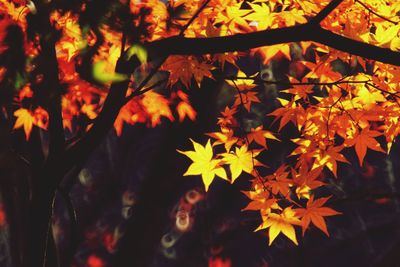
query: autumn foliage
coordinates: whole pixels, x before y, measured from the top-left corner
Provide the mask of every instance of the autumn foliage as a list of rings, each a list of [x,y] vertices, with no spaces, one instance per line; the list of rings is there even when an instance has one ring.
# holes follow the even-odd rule
[[[177,152],[188,157],[188,166],[182,172],[184,176],[201,177],[206,191],[213,190],[214,179],[222,179],[229,183],[246,178],[250,185],[242,191],[250,200],[244,210],[259,211],[261,220],[257,230],[267,231],[270,246],[280,233],[298,245],[300,235],[315,227],[329,236],[326,220],[341,213],[329,206],[330,194],[323,190],[328,176],[340,179],[340,168],[350,162],[345,153],[355,153],[361,167],[371,150],[388,155],[400,131],[400,87],[400,61],[394,62],[400,47],[400,2],[395,0],[293,1],[274,0],[262,1],[217,0],[169,1],[153,0],[109,1],[95,18],[88,16],[94,7],[91,1],[52,1],[48,2],[0,0],[0,59],[1,104],[3,115],[12,126],[12,136],[23,131],[26,142],[30,139],[33,129],[38,128],[52,136],[51,122],[61,118],[63,134],[60,159],[67,161],[78,154],[80,146],[91,149],[97,142],[85,146],[85,136],[96,135],[101,131],[105,134],[110,120],[118,136],[122,134],[124,125],[141,123],[153,128],[165,121],[197,120],[189,96],[191,91],[199,89],[206,78],[221,81],[233,97],[221,110],[213,131],[207,132],[202,140],[187,140],[193,144],[193,150]],[[241,59],[257,60],[264,66],[281,61],[289,62],[289,71],[278,80],[260,71],[249,71]],[[271,145],[290,141],[293,149],[287,153],[278,166],[271,167],[261,159]],[[267,103],[271,106],[258,125],[247,125],[243,119]],[[52,74],[44,67],[49,43],[53,45],[56,70],[51,84],[47,77]],[[197,46],[184,46],[198,41],[204,51],[196,50]],[[22,64],[11,67],[15,57],[19,57]],[[103,266],[93,257],[89,266]],[[20,51],[12,45],[16,38],[20,41]],[[227,46],[224,38],[238,38]],[[38,14],[49,18],[46,23],[37,18]],[[226,266],[216,260],[210,266]],[[57,88],[47,88],[55,82]],[[264,94],[269,89],[273,94]]]

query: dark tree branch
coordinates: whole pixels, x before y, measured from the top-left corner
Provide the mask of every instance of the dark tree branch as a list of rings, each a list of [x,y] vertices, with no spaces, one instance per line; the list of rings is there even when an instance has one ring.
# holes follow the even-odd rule
[[[58,187],[58,191],[64,202],[69,217],[70,225],[70,234],[71,238],[70,242],[69,249],[67,249],[66,253],[68,257],[67,258],[72,260],[77,247],[78,247],[79,243],[79,235],[78,224],[77,215],[75,210],[74,205],[68,191],[67,192],[64,188]],[[65,263],[67,262],[61,262],[61,266],[69,266],[71,262]]]
[[[311,40],[348,53],[370,59],[397,66],[400,66],[400,52],[396,52],[391,50],[387,48],[383,48],[348,38],[331,32],[327,30],[320,28],[316,28],[312,36]]]
[[[89,132],[79,141],[68,149],[63,160],[63,173],[66,173],[74,164],[83,162],[94,149],[103,139],[111,128],[118,114],[120,109],[127,102],[125,96],[128,89],[129,81],[112,83],[110,91],[105,101],[103,108]],[[137,57],[133,56],[131,61],[128,62],[124,59],[126,54],[122,54],[117,63],[116,72],[129,75],[141,64]],[[168,55],[165,55],[152,71],[147,75],[145,79],[141,82],[132,95],[127,98],[133,97],[144,93],[150,89],[141,90],[155,74],[161,66],[163,62],[167,59]],[[188,28],[208,4],[211,0],[205,0],[204,2],[188,22],[184,26],[181,30],[178,36],[183,36],[184,31]],[[57,186],[60,181],[55,181],[54,186]]]
[[[328,16],[337,6],[341,4],[344,0],[333,0],[314,17],[310,20],[310,23],[318,25],[316,24],[318,24]]]
[[[333,9],[339,5],[342,1],[338,0],[334,0],[312,19],[309,23],[295,26],[276,29],[272,29],[244,34],[238,34],[229,36],[206,38],[189,38],[179,35],[143,44],[152,58],[164,58],[170,55],[195,55],[212,54],[237,51],[244,51],[258,47],[292,42],[309,41],[317,42],[348,53],[394,65],[400,66],[400,53],[394,51],[358,41],[348,38],[321,28],[317,23],[325,18]],[[119,110],[126,101],[125,94],[128,86],[128,82],[119,82],[112,85],[102,111],[99,115],[91,130],[78,142],[68,150],[64,159],[64,172],[69,169],[74,162],[83,160],[97,145],[103,138],[112,126],[114,120],[118,114]],[[128,74],[132,73],[135,68],[140,65],[136,57],[132,57],[136,62],[132,62],[127,63],[122,59],[120,59],[116,71],[120,73]],[[146,84],[142,82],[138,89],[140,90]],[[141,94],[144,92],[138,92],[135,94]]]
[[[168,55],[194,55],[213,54],[238,51],[245,51],[253,48],[278,44],[310,40],[312,33],[308,24],[295,26],[261,31],[243,34],[237,34],[228,36],[204,38],[191,38],[178,36],[174,36],[144,44],[151,56],[160,57]]]
[[[62,115],[61,98],[61,87],[58,76],[59,76],[59,71],[55,48],[56,37],[52,34],[48,34],[56,32],[50,23],[48,6],[37,0],[35,4],[37,8],[38,12],[37,16],[39,24],[40,44],[41,51],[40,52],[41,61],[40,67],[43,74],[43,89],[45,89],[47,98],[45,101],[46,108],[49,115],[49,124],[48,128],[49,138],[49,154],[48,159],[50,165],[54,157],[61,154],[65,147],[65,140]]]
[[[111,86],[109,93],[104,103],[102,110],[96,119],[91,129],[77,142],[67,150],[63,158],[63,173],[65,173],[76,164],[86,160],[89,155],[105,137],[113,125],[114,121],[123,105],[128,88],[129,80],[125,81],[119,82],[114,82]],[[136,56],[132,56],[135,60],[133,64],[125,61],[122,57],[118,60],[115,72],[130,75],[136,67],[140,66],[140,62]],[[55,181],[54,186],[57,186],[60,181]]]
[[[393,65],[400,66],[400,53],[391,50],[387,48],[383,48],[348,38],[321,28],[310,23],[295,26],[276,29],[272,29],[244,34],[239,34],[221,37],[200,38],[171,37],[144,44],[151,54],[157,56],[174,55],[193,55],[212,54],[237,51],[245,51],[254,48],[285,43],[305,41],[312,41],[355,55]]]

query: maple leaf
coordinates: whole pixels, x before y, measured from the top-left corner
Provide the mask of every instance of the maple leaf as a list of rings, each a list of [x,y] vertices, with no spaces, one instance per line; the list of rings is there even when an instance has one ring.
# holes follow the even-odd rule
[[[122,107],[117,117],[114,122],[114,128],[116,132],[117,136],[121,136],[122,132],[123,125],[125,121],[129,121],[133,115],[127,106],[125,105],[126,106]]]
[[[315,169],[321,166],[325,166],[333,173],[336,178],[337,176],[337,161],[345,163],[349,163],[347,159],[340,153],[339,152],[344,148],[341,146],[331,146],[326,149],[327,150],[322,149],[318,149],[314,151],[313,157],[315,157],[315,161],[313,166],[312,169]]]
[[[87,104],[83,104],[81,108],[81,112],[87,115],[89,119],[95,119],[97,117],[97,113],[95,112],[96,106],[97,105]]]
[[[260,30],[264,30],[270,27],[273,21],[274,17],[275,14],[270,14],[271,12],[270,7],[264,3],[261,3],[261,5],[254,4],[250,3],[248,3],[253,10],[255,12],[248,14],[245,18],[245,19],[251,21],[249,25],[256,25],[257,29]]]
[[[255,87],[256,87],[256,85],[253,78],[255,77],[254,75],[249,77],[246,76],[242,71],[238,71],[237,76],[241,78],[239,79],[233,80],[227,79],[226,81],[229,85],[233,87],[237,87],[239,90],[240,91],[247,91]]]
[[[190,120],[194,121],[196,118],[197,113],[196,112],[191,105],[190,106],[188,95],[183,92],[180,89],[177,93],[178,97],[183,101],[180,101],[176,107],[176,111],[177,111],[179,117],[179,121],[182,122],[187,116]]]
[[[285,90],[281,90],[281,92],[293,94],[294,95],[294,99],[295,101],[299,99],[308,99],[308,95],[312,93],[314,85],[310,84],[311,85],[306,84],[302,85],[295,85],[301,82],[294,78],[295,77],[288,76],[290,83],[294,83],[293,88],[287,89]],[[302,81],[300,81],[303,83],[307,83],[307,79],[303,77]]]
[[[229,128],[225,127],[221,127],[221,131],[219,132],[207,133],[208,136],[212,137],[217,140],[213,143],[213,146],[217,145],[224,144],[226,151],[228,151],[229,152],[231,148],[234,144],[238,142],[239,139],[238,138],[234,136],[234,132]]]
[[[303,237],[306,230],[311,222],[328,236],[329,234],[325,221],[323,217],[332,216],[342,214],[328,207],[322,207],[327,201],[330,197],[321,198],[314,200],[314,196],[311,196],[307,203],[307,208],[299,208],[295,210],[296,214],[301,218],[301,222]]]
[[[257,92],[246,91],[244,92],[239,92],[235,97],[236,99],[234,103],[235,106],[239,105],[243,105],[249,113],[251,108],[252,103],[260,103],[260,101],[257,96]]]
[[[290,44],[275,44],[277,45],[273,45],[266,47],[262,47],[254,49],[253,49],[255,52],[259,52],[262,56],[264,60],[263,63],[266,64],[273,58],[278,55],[280,54],[284,55],[287,59],[291,60],[290,49]]]
[[[341,78],[341,74],[333,70],[331,65],[331,61],[335,60],[337,58],[329,57],[320,57],[316,55],[318,63],[314,63],[306,61],[299,61],[311,70],[304,78],[310,78],[319,79],[321,83],[322,82],[334,82],[340,79]]]
[[[183,122],[186,117],[193,121],[196,119],[196,112],[190,104],[186,102],[182,101],[176,106],[176,110],[178,114],[180,123],[181,122]]]
[[[4,16],[9,17],[13,20],[19,24],[25,29],[26,27],[26,15],[31,11],[24,5],[17,5],[17,6],[12,2],[14,1],[9,1],[1,0],[0,3],[0,14]]]
[[[164,63],[162,66],[162,69],[168,71],[170,74],[168,84],[173,85],[179,81],[181,81],[184,86],[188,88],[190,87],[191,80],[193,76],[199,87],[201,82],[204,77],[212,78],[212,75],[210,71],[214,68],[211,64],[206,64],[208,63],[200,61],[196,58],[192,56],[170,56]]]
[[[295,230],[293,225],[300,225],[301,222],[296,214],[295,210],[292,209],[292,207],[288,207],[283,210],[281,214],[273,213],[266,212],[266,213],[262,215],[263,222],[255,231],[261,230],[269,227],[268,233],[269,237],[269,245],[273,244],[272,243],[279,234],[282,233],[297,245],[298,245]]]
[[[268,180],[267,185],[271,188],[271,192],[275,195],[279,193],[283,194],[284,196],[288,196],[289,192],[289,188],[292,184],[292,180],[288,179],[289,172],[286,171],[287,167],[286,165],[282,165],[271,175],[266,176],[265,179]]]
[[[14,125],[13,129],[17,129],[23,127],[25,133],[26,139],[27,140],[29,139],[32,129],[34,121],[34,117],[32,113],[28,110],[24,108],[20,108],[14,112],[14,116],[17,117],[16,121]]]
[[[244,145],[239,148],[237,146],[235,149],[235,153],[223,153],[223,159],[225,163],[229,164],[230,169],[232,177],[231,180],[232,184],[242,172],[242,171],[246,172],[250,174],[252,172],[253,168],[253,162],[255,165],[256,161],[256,160],[252,158],[256,156],[260,153],[258,152],[254,152],[248,151],[248,149],[247,145]]]
[[[47,111],[40,107],[39,107],[35,109],[33,114],[34,120],[34,125],[38,127],[46,130],[48,126],[48,120],[49,120]]]
[[[226,80],[226,82],[237,90],[235,97],[234,107],[235,106],[243,105],[246,109],[249,113],[250,112],[251,104],[254,103],[260,103],[260,101],[257,96],[257,92],[255,92],[249,91],[253,88],[257,86],[254,84],[254,80],[253,78],[254,76],[248,78],[248,79],[244,77],[246,75],[241,71],[239,71],[237,75],[242,78],[241,79],[233,80]]]
[[[172,121],[174,120],[171,110],[169,106],[169,101],[163,96],[154,92],[150,91],[143,95],[142,103],[144,108],[151,118],[151,126],[154,127],[160,123],[161,123],[161,117],[165,117]]]
[[[254,179],[253,182],[252,190],[248,191],[242,191],[251,201],[246,207],[242,209],[242,211],[249,210],[270,210],[271,208],[276,209],[280,209],[276,199],[270,195],[270,193],[265,187],[264,182],[259,179]]]
[[[298,172],[297,173],[295,169],[292,169],[292,175],[294,183],[297,187],[296,189],[296,193],[299,199],[304,198],[309,199],[311,195],[310,192],[311,190],[319,187],[323,185],[324,185],[324,183],[318,180],[317,180],[321,173],[323,168],[322,166],[316,168],[312,170],[309,170],[309,167],[305,163],[301,164]]]
[[[256,128],[251,128],[251,132],[247,134],[247,138],[249,143],[253,142],[254,141],[258,144],[265,148],[267,148],[266,139],[276,140],[277,141],[281,141],[273,135],[270,131],[264,130],[263,131],[263,126],[260,126]]]
[[[369,148],[376,151],[385,153],[385,152],[380,145],[376,140],[375,137],[382,135],[380,132],[364,128],[357,134],[355,138],[346,140],[345,143],[346,146],[355,146],[356,153],[359,159],[360,166],[362,166],[363,161],[367,151],[367,148]]]
[[[374,35],[373,35],[375,38],[379,46],[384,46],[388,44],[393,42],[397,37],[400,30],[400,25],[392,25],[384,29],[384,27],[382,24],[378,24]],[[392,48],[391,44],[390,47]]]
[[[250,12],[247,10],[241,9],[241,3],[234,3],[236,4],[226,6],[225,13],[224,11],[225,14],[219,16],[219,17],[216,21],[217,23],[222,22],[226,25],[227,25],[228,29],[233,33],[238,31],[238,26],[248,30],[250,29],[248,24],[246,20],[243,18]],[[237,1],[233,1],[231,2],[235,2]]]
[[[272,123],[276,122],[279,118],[281,118],[279,127],[279,131],[290,121],[296,125],[299,130],[303,126],[306,119],[306,113],[304,109],[301,105],[297,105],[294,100],[290,102],[287,102],[284,106],[284,107],[279,108],[267,115],[268,116],[274,116],[276,117]]]
[[[301,10],[291,10],[289,11],[282,11],[277,14],[277,23],[283,21],[286,26],[293,26],[297,23],[298,23],[302,24],[307,23],[307,19],[304,16],[304,12]]]
[[[220,166],[221,160],[213,159],[213,150],[209,139],[204,147],[200,144],[192,140],[194,151],[184,151],[176,150],[180,153],[185,155],[190,158],[193,162],[188,168],[186,172],[183,174],[184,176],[193,175],[201,175],[203,182],[205,186],[205,190],[207,191],[215,176],[216,175],[226,180],[227,178],[225,170]]]
[[[222,127],[230,125],[236,125],[236,120],[233,115],[237,112],[237,111],[236,107],[231,108],[227,107],[225,107],[225,110],[221,112],[222,117],[218,117],[218,119],[217,124],[221,126]]]
[[[277,203],[277,199],[273,198],[268,198],[268,195],[263,197],[260,194],[256,197],[248,197],[252,199],[252,200],[246,207],[241,210],[243,211],[250,210],[259,211],[257,210],[272,209],[270,208],[276,209],[278,208]]]
[[[370,106],[377,103],[378,102],[383,102],[387,101],[385,97],[383,96],[381,92],[378,91],[374,92],[370,89],[364,86],[359,86],[358,89],[357,93],[357,97],[353,98],[354,102],[363,104],[367,106]]]

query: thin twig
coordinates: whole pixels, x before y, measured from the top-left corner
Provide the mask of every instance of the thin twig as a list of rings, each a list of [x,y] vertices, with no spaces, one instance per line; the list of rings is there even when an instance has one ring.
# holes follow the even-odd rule
[[[369,11],[371,13],[380,18],[393,24],[397,25],[399,22],[394,21],[376,12],[371,8],[362,2],[358,0],[355,0],[355,2],[359,4]]]
[[[268,188],[267,188],[263,179],[256,168],[255,167],[254,153],[253,149],[250,149],[250,143],[247,136],[247,131],[243,128],[242,123],[239,123],[241,131],[245,134],[244,138],[249,150],[250,150],[251,153],[253,170],[255,171],[257,179],[260,181],[263,187],[264,191],[270,192]],[[237,92],[238,93],[241,105],[244,106],[244,103],[242,94],[235,81],[235,80],[232,79],[232,81]]]
[[[206,0],[200,7],[187,23],[184,25],[179,34],[179,36],[183,36],[183,35],[185,31],[193,22],[199,15],[208,4],[210,1],[211,0]]]
[[[347,77],[344,77],[336,81],[330,82],[297,82],[277,81],[273,81],[260,79],[256,77],[234,77],[230,76],[225,78],[232,80],[232,79],[239,80],[244,79],[248,79],[256,81],[260,81],[263,83],[267,84],[286,85],[292,85],[296,86],[305,85],[316,85],[327,86],[341,84],[360,84],[370,82],[371,80],[354,81],[344,80]]]
[[[126,103],[131,99],[136,96],[144,93],[152,89],[151,87],[151,86],[144,90],[142,90],[142,89],[158,71],[159,69],[169,56],[163,56],[160,61],[151,71],[146,77],[139,85],[135,91],[130,95],[126,98],[125,103]],[[191,18],[183,27],[178,35],[179,36],[183,36],[183,35],[185,31],[193,22],[199,15],[203,9],[207,6],[210,1],[211,0],[206,0]]]
[[[125,104],[127,103],[135,97],[143,94],[166,82],[169,79],[164,79],[160,80],[148,87],[147,87],[140,91],[136,90],[127,97],[125,99]]]

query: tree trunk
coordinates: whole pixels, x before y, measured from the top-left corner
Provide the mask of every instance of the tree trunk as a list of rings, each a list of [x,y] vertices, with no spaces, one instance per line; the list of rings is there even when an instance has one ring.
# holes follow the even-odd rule
[[[54,240],[52,236],[51,225],[51,221],[53,209],[53,201],[56,193],[47,185],[40,183],[41,186],[37,186],[32,198],[29,208],[26,242],[26,257],[24,257],[24,267],[58,267],[57,259],[57,255]],[[40,176],[41,181],[49,181],[48,176],[50,175]],[[38,181],[38,177],[36,177],[36,181]],[[53,175],[52,178],[56,178]]]

